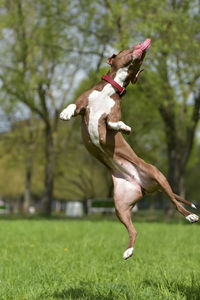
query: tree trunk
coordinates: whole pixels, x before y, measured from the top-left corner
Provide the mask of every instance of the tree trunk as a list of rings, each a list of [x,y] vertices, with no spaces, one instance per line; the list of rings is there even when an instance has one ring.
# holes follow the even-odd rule
[[[13,211],[11,211],[15,214],[19,214],[21,210],[21,200],[19,196],[13,199],[13,204],[12,208],[13,206]]]
[[[29,135],[28,146],[26,164],[25,184],[24,198],[23,207],[23,212],[25,213],[29,213],[29,208],[31,205],[31,188],[32,172],[34,157],[34,153],[36,144],[35,141],[35,137],[34,133],[35,131],[34,124],[35,120],[34,115],[32,112],[28,124]]]
[[[185,162],[180,159],[179,151],[174,149],[169,153],[168,154],[168,180],[173,192],[185,198],[185,193],[184,176],[185,166]],[[166,207],[166,212],[168,216],[173,216],[176,212],[173,205],[169,199],[166,204],[165,209]]]
[[[184,174],[186,162],[184,160],[184,156],[181,160],[181,153],[176,149],[172,149],[168,155],[168,180],[174,193],[184,196],[185,193],[184,188]],[[178,147],[176,148],[181,148],[181,145]]]
[[[30,156],[27,161],[26,175],[25,182],[25,190],[24,195],[23,212],[25,213],[29,213],[29,208],[31,204],[31,186],[32,170],[32,159]]]
[[[45,131],[46,135],[45,136],[45,147],[46,163],[45,168],[44,193],[41,203],[41,213],[46,215],[50,215],[51,213],[51,207],[53,198],[54,178],[55,161],[54,160],[54,147],[53,136],[51,128],[47,124]]]
[[[164,84],[163,88],[165,91],[165,97],[164,101],[160,102],[158,108],[165,125],[165,131],[167,144],[168,158],[168,180],[172,188],[173,192],[180,195],[184,197],[185,196],[184,179],[184,174],[186,166],[190,156],[194,140],[195,133],[199,119],[200,115],[200,94],[196,95],[194,93],[194,101],[193,105],[190,111],[187,106],[188,94],[187,98],[183,92],[183,97],[184,101],[177,101],[175,94],[169,80],[169,74],[167,64],[167,57],[164,53],[160,62],[160,75],[163,79]],[[167,212],[170,216],[171,213],[174,214],[175,210],[172,210],[172,204],[167,205]],[[179,75],[179,77],[180,83],[183,81]],[[180,103],[177,107],[176,103]]]

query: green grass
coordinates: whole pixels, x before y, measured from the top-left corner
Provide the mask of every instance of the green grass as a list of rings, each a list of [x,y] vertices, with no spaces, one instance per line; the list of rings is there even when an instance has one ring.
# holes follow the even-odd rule
[[[136,242],[134,256],[127,261],[123,261],[122,255],[127,245],[127,232],[119,222],[111,220],[96,221],[84,220],[51,220],[0,220],[0,236],[1,240],[0,255],[0,300],[47,299],[85,299],[98,300],[125,299],[152,299],[156,300],[179,299],[200,299],[200,226],[196,225],[152,223],[145,223],[141,222],[135,224],[139,234]]]

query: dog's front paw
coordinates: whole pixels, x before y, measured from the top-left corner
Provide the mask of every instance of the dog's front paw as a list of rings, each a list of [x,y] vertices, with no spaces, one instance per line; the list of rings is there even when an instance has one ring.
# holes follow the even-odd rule
[[[123,131],[123,133],[128,134],[132,133],[131,132],[131,127],[128,126],[124,124],[125,125],[121,127],[121,131]]]
[[[63,110],[60,114],[60,119],[63,120],[67,121],[71,119],[72,115],[73,116],[76,109],[76,105],[74,104],[70,104],[68,107]]]

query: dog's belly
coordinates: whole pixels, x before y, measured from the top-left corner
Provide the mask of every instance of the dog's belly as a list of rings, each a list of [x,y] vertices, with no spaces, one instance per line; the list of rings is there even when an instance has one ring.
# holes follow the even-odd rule
[[[89,133],[88,126],[87,118],[85,115],[82,120],[82,136],[84,144],[86,148],[93,156],[110,169],[117,170],[121,170],[121,166],[118,163],[114,158],[114,143],[115,131],[106,129],[106,125],[105,122],[101,121],[105,124],[101,124],[101,128],[102,132],[100,132],[100,134],[101,138],[97,144],[93,142]]]
[[[124,174],[125,177],[134,179],[142,188],[145,192],[150,193],[154,192],[154,191],[158,190],[159,186],[157,182],[153,176],[151,176],[151,172],[146,171],[145,168],[142,168],[135,165],[129,161],[123,160],[122,162],[121,160],[121,165],[125,171]]]
[[[135,154],[134,152],[124,139],[120,133],[113,130],[108,130],[106,127],[105,121],[102,120],[101,128],[103,128],[103,139],[99,139],[99,130],[98,133],[98,142],[94,143],[89,130],[88,121],[89,116],[86,115],[82,121],[82,135],[84,143],[88,151],[95,157],[105,165],[111,169],[116,171],[119,176],[131,181],[134,179],[142,188],[146,193],[151,193],[158,190],[159,186],[152,171],[152,166],[146,163]]]

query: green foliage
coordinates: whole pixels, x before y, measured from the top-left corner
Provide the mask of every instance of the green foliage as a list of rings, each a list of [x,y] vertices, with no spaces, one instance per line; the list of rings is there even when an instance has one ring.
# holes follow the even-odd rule
[[[123,262],[122,255],[127,245],[127,233],[119,222],[111,221],[51,221],[39,220],[31,221],[25,220],[11,221],[1,220],[1,246],[0,250],[1,260],[0,276],[1,280],[0,299],[5,300],[68,299],[141,299],[176,300],[191,299],[200,299],[199,284],[198,280],[200,275],[199,267],[199,226],[176,224],[136,223],[136,228],[139,233],[136,244],[133,257]]]
[[[194,148],[193,151],[197,150],[196,151],[196,153],[191,155],[187,170],[186,171],[186,182],[187,194],[187,198],[191,200],[192,202],[196,203],[200,203],[199,182],[198,184],[199,177],[200,163],[200,151],[199,146],[198,148]]]
[[[110,189],[111,184],[107,177],[107,172],[87,154],[82,144],[80,134],[80,122],[76,121],[64,125],[58,121],[58,114],[67,102],[71,101],[100,80],[102,74],[106,73],[107,68],[101,68],[102,62],[116,49],[120,50],[148,37],[152,39],[152,45],[144,62],[145,70],[134,87],[129,87],[126,97],[122,99],[122,119],[133,128],[132,134],[126,138],[138,155],[159,167],[166,174],[171,156],[176,156],[170,165],[181,164],[180,173],[183,174],[187,163],[190,171],[198,160],[197,143],[194,138],[198,123],[200,98],[198,85],[200,76],[199,33],[199,4],[196,0],[170,1],[165,0],[137,1],[102,0],[97,2],[90,0],[63,0],[37,1],[24,0],[10,1],[0,0],[0,27],[1,47],[0,52],[1,82],[0,105],[12,120],[15,112],[24,113],[24,105],[41,120],[39,131],[36,143],[32,183],[32,192],[37,195],[41,194],[44,176],[46,157],[44,152],[45,142],[44,129],[50,127],[53,143],[53,156],[56,178],[54,195],[58,198],[83,199],[96,196],[106,196]],[[21,195],[24,188],[24,179],[29,148],[25,143],[21,143],[21,137],[27,141],[29,133],[23,123],[21,128],[6,135],[7,143],[4,138],[0,145],[2,156],[0,160],[1,172],[0,193],[7,195]],[[72,93],[79,70],[85,70],[86,77],[76,89],[73,97]]]
[[[85,200],[89,198],[104,197],[108,195],[111,183],[109,178],[107,169],[90,156],[82,143],[80,125],[80,118],[67,123],[61,122],[58,132],[57,130],[56,138],[59,142],[56,146],[55,152],[56,158],[55,186],[54,195],[55,199],[68,200]],[[0,179],[1,177],[0,186],[1,196],[13,198],[23,196],[25,187],[25,176],[27,160],[30,155],[33,161],[31,192],[33,196],[39,198],[43,192],[44,170],[45,157],[43,152],[44,134],[43,126],[41,122],[34,123],[33,134],[34,140],[29,141],[29,130],[28,121],[16,123],[12,131],[1,136],[0,147]]]
[[[127,140],[133,148],[136,153],[142,158],[150,163],[157,165],[158,167],[165,168],[165,162],[164,156],[166,156],[166,149],[164,132],[163,123],[157,110],[156,104],[154,100],[148,96],[143,85],[142,78],[139,78],[137,84],[128,88],[127,94],[122,100],[122,118],[126,123],[132,127],[132,132],[129,136],[125,136]],[[145,76],[145,71],[141,76]],[[162,156],[162,160],[160,159]]]
[[[0,151],[0,171],[1,169],[0,193],[2,196],[15,198],[23,195],[25,188],[25,177],[27,165],[27,161],[31,158],[32,162],[34,162],[33,181],[38,181],[38,184],[33,186],[35,190],[34,193],[37,194],[39,189],[40,194],[43,188],[41,173],[45,167],[41,163],[43,158],[41,150],[42,146],[43,136],[43,129],[40,123],[36,122],[31,123],[31,120],[26,120],[14,124],[11,131],[3,134],[1,134]],[[40,178],[38,178],[38,174],[40,174]],[[34,178],[37,177],[37,180]]]

